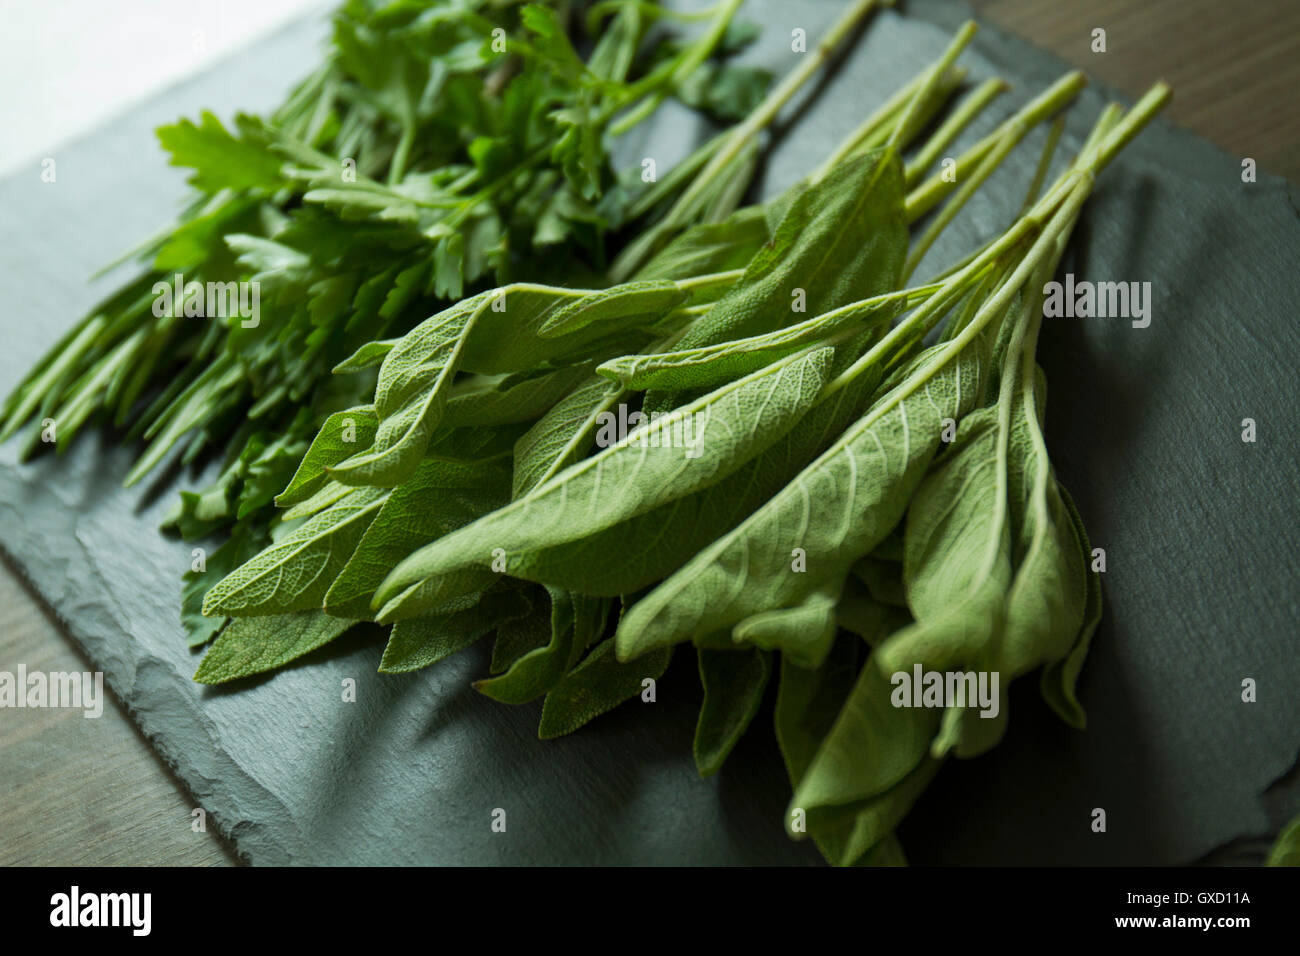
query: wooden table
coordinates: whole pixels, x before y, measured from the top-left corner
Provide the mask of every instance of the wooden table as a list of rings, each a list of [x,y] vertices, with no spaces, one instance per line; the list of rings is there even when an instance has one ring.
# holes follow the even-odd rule
[[[1239,156],[1255,158],[1260,168],[1300,183],[1300,111],[1295,104],[1300,83],[1300,4],[1290,0],[1254,0],[1238,4],[1214,0],[971,0],[977,19],[988,21],[1019,35],[1134,97],[1159,78],[1168,81],[1176,94],[1165,116]],[[1106,53],[1092,53],[1092,29],[1106,29]]]
[[[1227,7],[1218,0],[1094,0],[1085,5],[1058,0],[973,0],[977,18],[1007,28],[1129,94],[1138,95],[1157,78],[1169,81],[1177,93],[1168,116],[1236,154],[1255,158],[1261,168],[1300,182],[1300,114],[1294,104],[1300,81],[1300,5],[1292,0],[1263,0]],[[101,718],[86,721],[77,710],[10,710],[0,722],[0,864],[217,865],[237,862],[235,855],[216,833],[191,831],[192,802],[183,785],[161,761],[115,701],[109,701]],[[12,669],[19,660],[35,671],[82,671],[90,666],[7,564],[0,564],[0,669]],[[1092,29],[1107,30],[1107,52],[1092,53]]]

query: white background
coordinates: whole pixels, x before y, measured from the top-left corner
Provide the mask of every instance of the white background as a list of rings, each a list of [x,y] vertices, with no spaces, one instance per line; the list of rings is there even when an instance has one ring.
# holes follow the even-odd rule
[[[155,92],[201,70],[321,4],[321,0],[0,0],[0,176],[32,163],[104,123]]]

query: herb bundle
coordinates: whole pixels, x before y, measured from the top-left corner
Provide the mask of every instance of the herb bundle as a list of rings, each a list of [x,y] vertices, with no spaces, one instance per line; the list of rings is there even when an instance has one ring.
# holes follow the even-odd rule
[[[958,134],[1005,86],[992,79],[938,120],[964,76],[953,64],[974,28],[846,138],[807,179],[764,204],[739,205],[757,156],[757,136],[820,60],[812,60],[661,182],[638,194],[618,186],[607,168],[603,134],[637,121],[725,46],[734,3],[722,3],[700,40],[655,49],[636,80],[644,4],[597,5],[618,11],[584,66],[549,9],[483,7],[465,29],[477,37],[499,15],[530,36],[504,79],[469,39],[437,56],[470,58],[473,82],[505,83],[495,142],[462,144],[474,165],[425,155],[452,77],[402,77],[382,136],[334,106],[348,82],[385,85],[347,73],[351,43],[336,32],[336,63],[299,91],[297,112],[271,125],[241,117],[239,141],[265,160],[265,183],[224,181],[195,163],[214,196],[165,242],[206,249],[203,268],[251,269],[293,305],[294,346],[321,363],[297,379],[279,339],[213,323],[188,350],[195,371],[147,412],[145,468],[192,429],[191,451],[223,434],[237,452],[216,488],[187,499],[176,521],[189,534],[241,521],[186,595],[212,624],[195,628],[200,643],[217,633],[194,679],[213,684],[279,668],[360,624],[390,626],[379,670],[398,674],[430,666],[491,633],[491,673],[474,687],[504,704],[542,700],[539,736],[566,735],[660,679],[678,645],[692,644],[704,690],[694,747],[701,774],[715,773],[748,727],[776,675],[776,732],[794,791],[786,828],[841,865],[902,862],[894,829],[949,755],[974,756],[996,745],[1006,727],[1006,683],[1039,669],[1044,699],[1074,726],[1084,724],[1074,686],[1102,607],[1082,520],[1053,474],[1042,433],[1046,389],[1034,358],[1042,312],[1038,290],[1050,278],[1096,176],[1169,98],[1160,85],[1128,112],[1109,107],[1078,156],[1039,198],[1060,129],[1055,126],[1022,213],[1004,233],[927,283],[908,284],[934,240],[1027,132],[1069,103],[1084,81],[1070,73],[957,158],[962,182],[929,172]],[[137,288],[71,337],[9,400],[9,424],[67,401],[128,410],[114,361],[136,372],[134,348],[97,337],[138,305]],[[965,706],[895,706],[890,677],[918,670],[995,672],[1004,678],[992,720]],[[215,414],[227,392],[194,384],[222,374],[222,337],[238,343],[236,368],[279,375]],[[340,136],[373,136],[363,180],[339,187]],[[211,202],[240,203],[262,232],[231,235]],[[822,58],[873,5],[854,3],[817,53]],[[514,108],[503,104],[530,69],[562,90],[525,88]],[[432,296],[455,301],[393,335]],[[386,9],[350,2],[340,20],[382,16]],[[418,16],[396,31],[361,32],[403,45]],[[730,88],[738,80],[714,63],[706,80]],[[613,261],[606,269],[607,234],[625,225]],[[379,108],[372,91],[354,104],[368,118]]]
[[[1082,523],[1050,467],[1042,435],[1043,385],[1034,359],[1042,283],[1049,277],[1096,174],[1164,101],[1159,88],[1124,119],[1111,109],[1071,169],[1003,235],[945,278],[903,288],[910,258],[906,170],[893,143],[848,150],[830,170],[770,202],[680,234],[626,282],[591,291],[516,283],[466,299],[344,367],[381,364],[373,402],[345,411],[318,436],[281,501],[305,522],[208,591],[204,612],[237,618],[206,656],[195,679],[214,683],[278,666],[366,619],[392,625],[380,670],[399,673],[430,665],[493,631],[492,675],[474,686],[507,704],[543,699],[540,736],[569,733],[662,676],[676,644],[693,643],[705,692],[694,746],[701,773],[715,772],[752,720],[774,671],[779,673],[777,732],[792,780],[791,834],[812,834],[829,860],[845,864],[901,860],[892,831],[947,755],[973,756],[996,744],[1006,726],[1005,684],[992,721],[961,705],[939,710],[892,705],[890,675],[914,669],[994,671],[1008,680],[1043,667],[1043,695],[1070,723],[1083,724],[1073,687],[1101,606]],[[981,172],[1006,153],[1008,140],[1070,95],[1078,78],[1068,77],[982,148]],[[611,357],[628,335],[640,333],[652,347]],[[364,435],[357,451],[336,437],[346,421]],[[911,98],[918,104],[947,67],[941,62]],[[806,297],[812,317],[796,321],[791,298]],[[905,136],[909,106],[890,127],[889,140]],[[613,426],[635,407],[630,433]]]

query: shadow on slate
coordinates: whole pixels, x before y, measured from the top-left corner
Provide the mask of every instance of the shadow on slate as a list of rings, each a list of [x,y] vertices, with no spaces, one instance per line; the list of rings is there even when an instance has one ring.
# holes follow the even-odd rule
[[[1134,329],[1124,320],[1062,319],[1046,323],[1038,352],[1050,385],[1048,437],[1055,465],[1107,557],[1106,613],[1080,684],[1090,729],[1078,734],[1051,717],[1030,677],[1013,689],[1011,731],[998,749],[975,761],[949,763],[901,829],[914,863],[1166,863],[1258,860],[1264,838],[1300,807],[1295,761],[1300,734],[1300,675],[1295,450],[1299,447],[1291,375],[1300,351],[1293,304],[1300,299],[1300,221],[1294,186],[1263,173],[1253,186],[1240,183],[1239,160],[1168,124],[1156,123],[1101,178],[1062,269],[1081,279],[1151,281],[1155,301],[1150,328]],[[155,532],[172,496],[120,489],[134,450],[87,432],[63,455],[16,466],[17,441],[0,448],[0,544],[104,674],[144,731],[243,856],[254,863],[616,863],[803,864],[819,859],[808,845],[787,841],[780,822],[789,791],[771,733],[771,699],[719,777],[699,781],[689,751],[699,683],[685,652],[660,683],[657,705],[629,704],[565,739],[541,743],[534,737],[539,708],[499,706],[468,688],[487,668],[483,647],[406,678],[377,675],[381,643],[352,639],[238,691],[205,689],[189,680],[199,659],[186,648],[178,618],[179,586],[190,548]],[[41,183],[38,161],[0,185],[4,351],[0,351],[0,390],[7,390],[67,327],[128,272],[88,285],[89,274],[171,218],[186,193],[183,171],[166,166],[151,129],[197,111],[268,110],[315,62],[327,28],[318,16],[281,32],[56,153],[58,182]],[[789,111],[798,135],[781,136],[758,187],[767,196],[797,180],[896,86],[940,52],[968,9],[953,0],[911,0],[905,14],[883,12],[821,90]],[[1006,228],[1036,161],[1041,129],[1007,161],[930,254],[919,276]],[[976,80],[997,71],[1016,86],[958,145],[968,143],[1066,69],[1054,58],[986,25],[963,60]],[[788,39],[795,26],[815,37],[840,11],[833,0],[751,0],[743,14],[765,26],[763,39],[743,57],[782,73],[791,66]],[[696,117],[668,108],[620,146],[628,163],[651,153],[670,163],[706,132]],[[1107,97],[1094,85],[1070,109],[1063,149],[1075,151]],[[1259,681],[1259,703],[1239,702],[1243,677]],[[1258,421],[1258,443],[1241,443],[1241,419]],[[1107,810],[1107,833],[1090,832],[1092,808]],[[357,703],[341,703],[341,680],[357,680]],[[493,809],[507,810],[507,834],[490,832]]]

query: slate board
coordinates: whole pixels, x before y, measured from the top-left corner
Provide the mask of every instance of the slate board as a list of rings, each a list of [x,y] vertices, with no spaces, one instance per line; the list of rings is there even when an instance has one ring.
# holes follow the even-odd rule
[[[1091,726],[1075,733],[1051,717],[1028,679],[1014,690],[1009,737],[986,758],[948,764],[901,830],[915,863],[1166,863],[1257,859],[1263,838],[1300,809],[1295,763],[1300,735],[1300,607],[1297,600],[1297,433],[1291,376],[1300,352],[1294,304],[1300,297],[1300,219],[1294,186],[1261,172],[1256,184],[1241,184],[1238,159],[1162,122],[1146,132],[1100,180],[1063,268],[1081,279],[1152,281],[1155,316],[1146,330],[1112,319],[1047,321],[1038,353],[1051,385],[1047,437],[1059,475],[1075,496],[1095,544],[1107,549],[1106,614],[1080,685]],[[86,433],[62,456],[16,465],[17,441],[0,448],[0,544],[89,655],[142,728],[245,858],[257,864],[816,863],[811,847],[787,841],[779,824],[789,793],[766,710],[718,778],[698,780],[689,753],[699,684],[684,653],[660,683],[657,704],[630,703],[565,740],[536,741],[537,707],[498,706],[467,686],[487,668],[480,648],[408,678],[376,675],[380,644],[352,637],[279,674],[233,690],[204,689],[190,680],[198,659],[186,649],[177,614],[179,576],[189,564],[189,547],[154,532],[179,484],[197,486],[202,475],[164,475],[146,492],[118,487],[133,455],[110,434]],[[0,183],[1,300],[0,390],[7,391],[57,336],[130,270],[88,284],[85,277],[169,220],[185,195],[184,172],[166,166],[151,129],[197,111],[267,110],[313,65],[326,27],[319,16],[285,30],[57,153],[58,182],[46,185],[33,168]],[[882,12],[831,77],[793,106],[760,179],[764,196],[795,182],[892,89],[939,53],[968,10],[955,0],[912,0],[904,14]],[[1052,57],[987,25],[962,60],[976,79],[999,72],[1017,87],[958,144],[968,143],[1066,69]],[[1040,130],[972,202],[918,272],[963,253],[1008,223],[1036,161]],[[766,28],[745,59],[785,72],[794,26],[815,37],[842,9],[832,0],[751,0],[744,14]],[[705,131],[682,111],[667,111],[622,148],[628,161],[655,154],[663,170]],[[1075,150],[1107,97],[1093,86],[1070,109],[1064,146]],[[1259,681],[1259,703],[1239,702],[1242,677]],[[1107,809],[1108,833],[1090,832],[1091,808]],[[1242,418],[1257,419],[1258,442],[1240,441]],[[357,703],[341,702],[341,680],[357,680]],[[507,810],[507,833],[490,832],[493,809]]]

